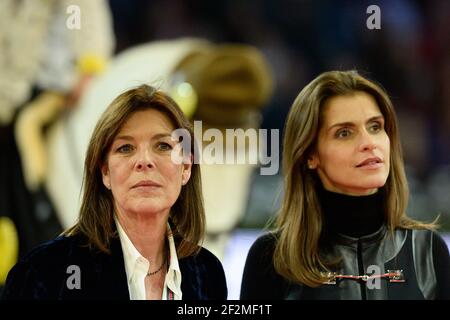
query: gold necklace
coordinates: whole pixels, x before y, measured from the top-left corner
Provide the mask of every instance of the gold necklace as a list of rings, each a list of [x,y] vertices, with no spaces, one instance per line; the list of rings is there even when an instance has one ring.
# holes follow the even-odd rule
[[[151,272],[147,272],[147,276],[151,276],[161,271],[164,266],[165,265],[167,261],[166,257],[165,257],[162,264],[161,265],[156,271]]]

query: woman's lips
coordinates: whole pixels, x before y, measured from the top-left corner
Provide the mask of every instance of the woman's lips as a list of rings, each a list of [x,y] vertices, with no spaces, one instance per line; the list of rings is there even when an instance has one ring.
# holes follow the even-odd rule
[[[137,189],[135,188],[144,189],[153,189],[161,187],[161,185],[153,181],[149,180],[143,180],[133,185],[132,189]]]
[[[378,168],[382,166],[383,165],[383,161],[378,157],[370,157],[372,158],[368,158],[363,161],[356,166],[358,168]]]
[[[371,169],[369,170],[381,168],[383,165],[383,163],[381,162],[369,162],[369,163],[359,166],[356,168],[363,169]]]

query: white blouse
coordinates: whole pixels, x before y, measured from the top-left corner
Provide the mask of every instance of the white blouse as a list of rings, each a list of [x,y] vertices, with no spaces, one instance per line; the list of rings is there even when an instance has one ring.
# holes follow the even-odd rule
[[[117,219],[116,217],[115,220],[119,235],[124,258],[127,281],[130,296],[130,300],[146,300],[145,281],[150,264],[149,261],[140,254],[131,241]],[[169,248],[170,261],[168,270],[166,275],[163,289],[162,300],[182,300],[181,283],[181,272],[179,268],[178,260],[176,252],[174,240],[170,226],[167,223],[167,229]]]

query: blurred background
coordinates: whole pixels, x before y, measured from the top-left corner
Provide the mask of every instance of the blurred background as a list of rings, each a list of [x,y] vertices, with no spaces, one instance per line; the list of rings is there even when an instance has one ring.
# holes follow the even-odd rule
[[[101,51],[107,61],[136,46],[157,41],[190,37],[204,39],[214,43],[237,43],[255,46],[268,61],[272,73],[274,88],[271,96],[260,110],[259,127],[266,129],[279,129],[281,133],[288,110],[301,89],[322,71],[356,69],[382,84],[390,94],[398,115],[407,173],[411,194],[408,212],[414,218],[431,221],[440,215],[441,232],[445,236],[450,230],[450,3],[446,0],[333,1],[293,0],[219,0],[215,1],[199,0],[109,0],[101,10],[107,10],[111,21],[111,49]],[[220,257],[226,269],[231,299],[238,298],[242,269],[249,246],[262,231],[269,218],[275,215],[282,193],[282,180],[280,175],[262,176],[256,168],[251,172],[246,198],[233,227],[226,230],[228,239]],[[12,167],[20,163],[19,156],[8,159],[11,129],[23,107],[17,107],[11,121],[4,121],[1,127],[2,151],[1,200],[0,215],[22,221],[27,227],[17,227],[19,234],[20,255],[39,242],[53,237],[62,226],[45,188],[34,188],[27,196],[14,197],[10,181],[23,179],[20,173],[11,177]],[[366,13],[367,7],[375,3],[381,10],[381,29],[369,29],[366,24],[370,14]],[[24,214],[17,214],[14,210],[33,212],[40,225],[25,221]],[[34,234],[25,247],[20,234],[27,233]],[[29,185],[22,181],[21,188],[30,189]],[[68,108],[63,111],[66,116],[73,110]],[[212,234],[212,238],[222,235]]]
[[[379,1],[315,1],[300,0],[194,1],[169,0],[165,1],[130,1],[110,0],[111,5],[118,52],[132,45],[152,40],[192,36],[209,39],[216,42],[237,42],[255,45],[265,54],[271,65],[274,73],[276,88],[273,98],[263,110],[262,128],[282,130],[286,115],[295,97],[308,82],[323,71],[334,69],[357,69],[381,83],[391,96],[399,118],[404,154],[412,196],[409,212],[411,216],[431,220],[440,213],[443,227],[450,229],[450,19],[450,3],[444,0],[428,1],[399,0]],[[247,221],[249,227],[259,226],[273,212],[272,201],[266,201],[268,195],[275,195],[273,186],[278,183],[277,177],[254,177],[272,186],[269,193],[255,189],[251,195],[260,200],[249,203]],[[365,12],[370,4],[377,4],[381,10],[381,30],[369,30],[366,26],[366,21],[370,15]],[[265,183],[255,183],[262,188]]]

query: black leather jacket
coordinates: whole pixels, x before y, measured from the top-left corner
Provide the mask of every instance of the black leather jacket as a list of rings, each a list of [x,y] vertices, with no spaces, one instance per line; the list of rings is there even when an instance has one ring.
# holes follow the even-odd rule
[[[312,288],[302,285],[291,283],[276,273],[273,267],[272,259],[276,238],[273,234],[267,234],[259,238],[253,245],[249,252],[245,268],[241,291],[241,299],[450,299],[450,260],[446,244],[437,233],[426,230],[413,230],[399,229],[395,231],[393,237],[384,225],[378,231],[358,239],[342,235],[338,235],[334,246],[328,251],[329,255],[342,257],[342,262],[339,270],[335,270],[337,275],[371,275],[367,270],[369,266],[375,267],[377,274],[384,274],[391,270],[401,271],[404,282],[391,282],[389,277],[366,281],[359,279],[336,279],[336,284],[325,284],[317,288]]]

